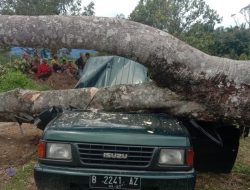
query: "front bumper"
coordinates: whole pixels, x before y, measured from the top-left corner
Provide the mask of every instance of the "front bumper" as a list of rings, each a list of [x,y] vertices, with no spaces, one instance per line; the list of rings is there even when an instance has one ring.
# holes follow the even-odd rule
[[[35,180],[39,190],[42,189],[51,189],[55,190],[58,189],[62,190],[63,189],[68,190],[72,189],[87,190],[89,189],[89,177],[92,175],[105,175],[118,176],[141,177],[141,189],[144,190],[194,190],[196,177],[194,170],[182,172],[164,171],[143,171],[121,170],[95,169],[91,168],[72,168],[68,167],[52,166],[41,164],[37,164],[34,169],[34,174]]]

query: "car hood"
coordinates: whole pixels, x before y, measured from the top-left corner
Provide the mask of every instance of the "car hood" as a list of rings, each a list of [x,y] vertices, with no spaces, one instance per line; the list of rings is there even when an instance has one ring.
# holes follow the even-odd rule
[[[186,128],[181,125],[181,123],[165,114],[139,113],[123,113],[93,112],[71,111],[65,111],[50,123],[44,132],[44,139],[49,140],[56,140],[84,142],[126,144],[154,145],[156,144],[160,146],[189,146],[188,135]]]

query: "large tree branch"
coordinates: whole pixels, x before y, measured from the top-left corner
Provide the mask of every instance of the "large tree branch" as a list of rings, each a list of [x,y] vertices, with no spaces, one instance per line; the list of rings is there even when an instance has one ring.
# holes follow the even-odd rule
[[[211,111],[210,115],[216,115],[219,117],[249,121],[250,103],[249,97],[250,91],[250,63],[246,61],[238,61],[210,56],[192,47],[164,32],[151,27],[130,21],[107,18],[87,17],[73,17],[51,16],[32,17],[16,16],[0,16],[0,46],[55,47],[85,48],[103,51],[133,59],[145,65],[151,70],[153,78],[158,85],[166,87],[173,91],[181,97],[185,97],[185,101],[192,101],[207,108]],[[162,107],[159,103],[152,107]]]
[[[121,110],[125,111],[150,110],[158,110],[160,109],[166,111],[171,114],[180,117],[188,117],[209,119],[214,117],[208,114],[207,110],[203,106],[191,101],[187,101],[182,97],[179,96],[167,89],[158,87],[153,84],[144,84],[142,85],[125,85],[108,88],[100,88],[102,89],[93,88],[65,90],[43,91],[43,92],[18,89],[0,94],[0,121],[15,121],[15,115],[26,113],[35,115],[53,106],[61,106],[64,108],[75,107],[81,109],[94,109],[110,111],[117,111]]]

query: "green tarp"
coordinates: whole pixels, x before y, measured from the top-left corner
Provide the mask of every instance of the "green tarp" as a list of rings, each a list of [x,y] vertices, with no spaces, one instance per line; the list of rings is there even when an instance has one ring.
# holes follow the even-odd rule
[[[96,57],[90,58],[86,64],[82,75],[75,88],[97,87],[101,87],[112,86],[122,84],[137,84],[145,82],[149,80],[147,76],[147,68],[140,64],[136,62],[122,57],[116,56],[102,56],[100,57]]]

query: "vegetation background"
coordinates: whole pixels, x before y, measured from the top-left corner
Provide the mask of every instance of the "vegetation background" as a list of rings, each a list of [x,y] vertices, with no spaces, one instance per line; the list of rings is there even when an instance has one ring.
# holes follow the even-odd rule
[[[250,22],[247,18],[250,18],[250,5],[238,10],[246,17],[245,23],[238,23],[234,26],[226,27],[215,27],[223,20],[218,13],[207,5],[204,0],[140,0],[138,4],[128,18],[125,18],[123,14],[116,15],[119,19],[127,19],[143,23],[167,32],[208,54],[235,59],[245,60],[250,59]],[[0,14],[15,15],[78,15],[90,16],[95,15],[95,5],[92,1],[87,7],[82,7],[81,0],[0,0]],[[238,158],[235,166],[231,174],[216,174],[204,173],[198,174],[197,190],[250,190],[250,138],[242,139]],[[35,81],[27,74],[26,69],[27,65],[19,58],[9,59],[8,53],[9,49],[0,49],[0,92],[6,91],[17,88],[24,88],[38,90],[46,90],[52,88]],[[30,185],[28,179],[32,178],[32,169],[35,162],[35,157],[29,162],[21,167],[17,165],[17,175],[9,180],[4,189],[26,189]],[[57,49],[52,49],[50,53],[56,53]]]

